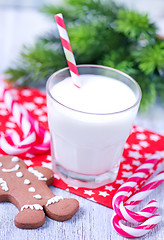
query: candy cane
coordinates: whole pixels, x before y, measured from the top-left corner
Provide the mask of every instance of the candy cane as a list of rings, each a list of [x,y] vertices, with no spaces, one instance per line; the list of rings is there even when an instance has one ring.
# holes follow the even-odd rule
[[[136,223],[141,222],[146,220],[146,217],[139,213],[133,212],[124,206],[124,203],[131,194],[132,196],[132,193],[134,189],[143,179],[159,162],[159,159],[149,159],[151,160],[146,160],[135,172],[118,190],[114,196],[113,199],[113,207],[117,215],[121,218],[132,223]]]
[[[116,231],[121,235],[128,238],[133,238],[140,237],[146,234],[158,224],[161,220],[161,216],[159,215],[154,215],[150,217],[150,218],[140,225],[135,227],[130,227],[125,225],[120,221],[122,220],[118,215],[114,214],[111,220],[113,226]]]
[[[47,151],[50,149],[50,135],[49,131],[45,130],[39,123],[38,121],[31,116],[29,112],[25,111],[27,112],[29,122],[30,122],[34,129],[37,135],[40,139],[40,141],[41,143],[36,145],[33,147],[34,151],[32,152],[36,153],[39,153]]]
[[[156,188],[160,184],[164,181],[164,171],[162,171],[159,173],[151,180],[144,186],[134,195],[131,197],[125,202],[126,208],[124,207],[121,212],[123,213],[123,219],[118,215],[116,213],[112,218],[112,224],[115,229],[117,232],[125,237],[129,237],[133,238],[142,236],[144,235],[157,225],[157,224],[161,219],[162,218],[158,215],[153,215],[153,214],[156,210],[158,206],[156,201],[154,200],[150,201],[145,208],[144,208],[139,212],[134,213],[129,210],[133,208],[138,204]],[[143,222],[145,219],[149,219],[139,226],[135,227],[128,227],[124,225],[121,221],[121,220],[125,220],[129,222],[133,222],[134,224],[134,219],[130,217],[133,216],[135,216],[136,223],[137,222],[141,221],[141,215],[143,218]],[[122,206],[122,201],[120,205]],[[126,214],[126,219],[125,217]]]
[[[125,204],[127,204],[129,206],[135,206],[137,205],[146,197],[156,188],[164,181],[164,171],[161,171],[146,184],[141,188],[139,192],[138,192],[130,198],[127,200]]]
[[[154,200],[152,200],[141,210],[139,211],[141,212],[135,212],[143,216],[145,216],[145,220],[152,216],[154,212],[158,209],[158,202]],[[136,205],[126,205],[126,209],[128,209],[132,210]]]
[[[26,110],[26,109],[13,98],[10,93],[10,89],[7,86],[2,80],[1,83],[1,88],[0,93],[3,100],[9,112],[11,112],[14,117],[16,121],[16,122],[21,129],[24,135],[22,140],[15,131],[12,135],[12,133],[4,135],[2,132],[0,135],[0,144],[1,148],[4,152],[8,154],[13,155],[21,154],[25,152],[30,151],[30,153],[39,153],[47,151],[50,149],[50,136],[48,131],[42,128],[39,124]],[[20,140],[19,142],[16,140]],[[39,140],[39,144],[37,143]]]
[[[146,234],[153,228],[161,221],[161,219],[160,215],[153,215],[153,214],[156,210],[158,207],[158,203],[154,200],[153,200],[149,202],[146,207],[143,208],[139,213],[144,215],[147,219],[148,218],[145,222],[140,225],[136,227],[130,227],[125,225],[120,221],[124,219],[122,219],[116,214],[113,215],[111,221],[112,225],[117,232],[121,235],[125,237],[133,238],[140,237]],[[128,205],[128,207],[132,207],[132,208],[136,205]]]
[[[21,110],[21,106],[17,103],[15,99],[14,100],[9,92],[9,90],[3,82],[1,82],[1,87],[2,85],[1,92],[2,92],[1,95],[8,110],[8,111],[12,113],[15,118],[16,122],[20,128],[21,128],[28,143],[24,147],[21,141],[16,147],[14,144],[14,140],[11,135],[6,135],[6,136],[2,133],[1,132],[0,144],[1,148],[5,153],[10,154],[20,154],[30,149],[31,144],[34,144],[36,140],[36,135],[31,125],[27,119],[27,113],[25,117],[25,111],[24,114]]]

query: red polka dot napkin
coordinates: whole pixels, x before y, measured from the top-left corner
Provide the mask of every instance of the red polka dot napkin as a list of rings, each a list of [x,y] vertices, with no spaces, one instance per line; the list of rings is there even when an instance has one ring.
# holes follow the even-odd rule
[[[156,133],[149,131],[137,126],[134,126],[130,135],[125,145],[123,156],[120,167],[118,175],[116,181],[110,184],[94,189],[77,188],[77,187],[70,186],[65,183],[55,174],[54,186],[60,188],[78,195],[93,201],[112,208],[112,200],[113,196],[116,191],[127,179],[144,160],[150,158],[157,158],[162,161],[164,158],[164,137]],[[44,128],[48,129],[47,117],[46,98],[45,94],[35,89],[20,89],[22,90],[13,89],[12,92],[17,97],[19,101],[40,123]],[[15,120],[13,116],[9,113],[2,101],[0,101],[0,131],[4,133],[8,133],[14,130],[21,135],[22,133],[17,125]],[[50,151],[44,154],[38,155],[32,155],[27,152],[27,153],[20,156],[25,162],[29,166],[42,166],[46,167],[51,168],[51,158]],[[0,154],[3,155],[4,153],[0,148]],[[144,184],[145,180],[144,180],[139,187]]]

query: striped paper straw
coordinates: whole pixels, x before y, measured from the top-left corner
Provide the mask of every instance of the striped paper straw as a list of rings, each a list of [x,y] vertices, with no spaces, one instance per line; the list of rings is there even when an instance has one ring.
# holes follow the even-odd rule
[[[79,88],[80,88],[79,73],[76,64],[72,49],[70,43],[70,42],[65,25],[62,14],[61,13],[54,15],[57,25],[57,26],[61,40],[64,51],[68,65],[70,71],[71,77],[72,75],[74,85]]]

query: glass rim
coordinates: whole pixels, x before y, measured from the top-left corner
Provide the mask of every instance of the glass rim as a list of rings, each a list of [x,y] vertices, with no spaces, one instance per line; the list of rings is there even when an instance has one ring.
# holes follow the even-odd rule
[[[52,99],[60,105],[72,111],[81,113],[85,114],[94,115],[112,115],[126,112],[130,110],[131,109],[135,108],[140,102],[142,95],[141,89],[138,83],[131,77],[127,74],[119,70],[109,67],[101,65],[89,64],[80,64],[82,65],[77,65],[78,68],[83,67],[101,68],[102,69],[111,70],[127,78],[133,82],[137,89],[139,94],[138,93],[138,97],[133,105],[120,111],[113,112],[109,113],[93,113],[77,110],[67,106],[56,100],[52,95],[49,88],[50,82],[54,77],[62,72],[66,71],[67,69],[69,72],[69,67],[66,67],[59,70],[53,73],[48,79],[46,85],[46,91],[47,93],[51,98]]]

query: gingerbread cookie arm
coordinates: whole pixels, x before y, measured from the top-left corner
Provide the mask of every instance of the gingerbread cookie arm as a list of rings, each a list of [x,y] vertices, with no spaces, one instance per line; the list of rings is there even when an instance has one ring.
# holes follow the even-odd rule
[[[0,202],[10,201],[9,200],[9,188],[6,178],[3,178],[5,177],[1,175],[3,175],[2,172],[3,163],[0,161]]]
[[[4,178],[0,177],[0,202],[4,202],[9,201],[9,187],[6,180]]]
[[[36,167],[32,167],[28,168],[28,172],[29,171],[35,175],[38,179],[38,180],[43,181],[45,181],[48,186],[51,185],[54,179],[54,175],[52,170],[44,167],[38,166]]]

